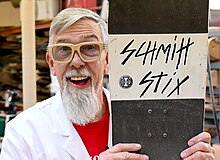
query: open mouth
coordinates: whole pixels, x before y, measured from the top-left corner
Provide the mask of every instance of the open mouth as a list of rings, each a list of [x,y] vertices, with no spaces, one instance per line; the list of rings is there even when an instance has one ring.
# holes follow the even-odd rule
[[[68,77],[67,80],[73,83],[73,84],[81,86],[86,84],[91,78],[92,77],[84,76],[78,76],[74,77]]]

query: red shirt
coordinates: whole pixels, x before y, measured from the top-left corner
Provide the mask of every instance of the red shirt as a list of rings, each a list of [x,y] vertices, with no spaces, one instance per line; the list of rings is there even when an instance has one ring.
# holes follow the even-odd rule
[[[109,122],[109,111],[108,108],[103,118],[100,120],[94,123],[91,123],[84,126],[80,126],[76,124],[73,124],[75,128],[80,136],[89,154],[92,158],[97,155],[98,155],[102,152],[105,151],[108,144],[108,140]]]

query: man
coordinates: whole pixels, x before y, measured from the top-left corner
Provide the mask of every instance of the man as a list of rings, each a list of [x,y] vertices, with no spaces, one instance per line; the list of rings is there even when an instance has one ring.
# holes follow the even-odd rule
[[[142,148],[139,144],[118,144],[111,147],[111,122],[109,92],[102,87],[103,76],[107,71],[108,58],[107,57],[107,46],[108,42],[107,25],[97,14],[85,9],[70,8],[62,11],[55,17],[51,25],[48,50],[46,54],[46,59],[49,65],[52,75],[56,75],[60,86],[60,90],[55,96],[37,104],[18,115],[15,119],[11,120],[7,125],[2,146],[1,160],[30,160],[34,159],[39,160],[53,160],[51,159],[68,160],[72,159],[79,160],[89,160],[93,159],[106,160],[123,160],[127,159],[134,160],[146,160],[150,158],[146,155],[134,153]],[[214,150],[210,145],[210,135],[204,132],[188,141],[189,148],[181,153],[182,158],[186,160],[196,159],[201,160],[214,160]]]

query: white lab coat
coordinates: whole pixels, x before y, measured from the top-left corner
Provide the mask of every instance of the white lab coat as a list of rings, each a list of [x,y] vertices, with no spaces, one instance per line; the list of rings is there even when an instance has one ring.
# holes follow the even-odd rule
[[[34,106],[21,113],[15,118],[8,123],[5,130],[5,136],[3,140],[2,148],[1,153],[0,160],[91,160],[91,159],[80,137],[65,113],[61,99],[61,95],[59,91],[55,96],[48,99],[44,101],[38,103]],[[109,103],[109,108],[111,112],[110,106],[109,92],[104,89],[106,95]],[[111,146],[111,125],[110,123],[109,136],[109,146]],[[110,115],[110,122],[111,120],[111,113]]]

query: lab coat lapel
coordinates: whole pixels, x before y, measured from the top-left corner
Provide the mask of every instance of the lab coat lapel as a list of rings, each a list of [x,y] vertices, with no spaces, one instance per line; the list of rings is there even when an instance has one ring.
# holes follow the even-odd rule
[[[66,141],[64,145],[63,146],[66,151],[67,152],[73,157],[77,160],[91,160],[91,159],[81,139],[78,134],[74,134],[69,136],[68,136]]]
[[[61,96],[60,92],[56,94],[54,103],[52,102],[54,107],[53,112],[53,121],[54,123],[52,129],[53,127],[53,133],[55,134],[59,134],[61,137],[61,141],[63,141],[63,147],[65,151],[75,159],[78,160],[91,160],[91,159],[80,137],[70,121],[67,116],[64,110],[61,98]]]
[[[110,120],[109,127],[108,142],[108,147],[111,147],[112,145],[112,118],[111,105],[110,94],[108,90],[104,88],[103,89],[105,94],[108,102],[110,117],[109,118]]]
[[[64,110],[60,92],[59,92],[55,95],[54,100],[52,105],[54,106],[54,107],[52,116],[54,124],[53,123],[52,129],[54,134],[58,134],[62,137],[64,144],[63,142],[63,147],[67,153],[77,160],[91,160],[91,159],[80,137],[70,121],[67,116]],[[111,147],[112,145],[112,125],[111,121],[112,121],[111,107],[109,91],[108,92],[105,88],[104,91],[104,92],[107,98],[108,104],[109,104],[110,118],[109,133],[108,142],[108,146]]]

